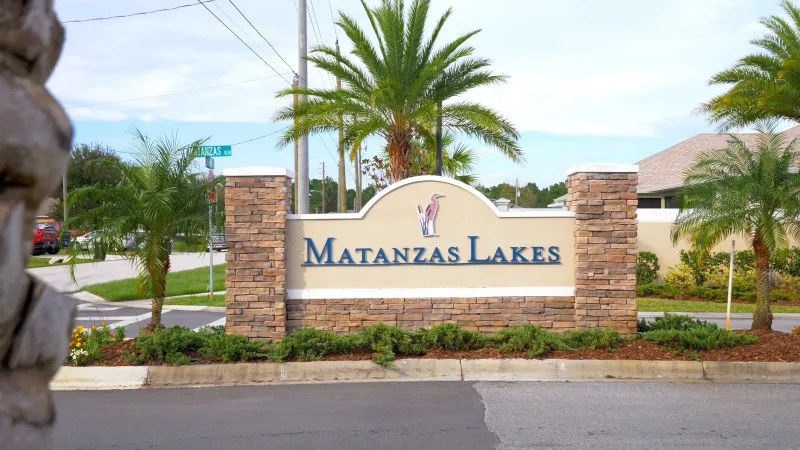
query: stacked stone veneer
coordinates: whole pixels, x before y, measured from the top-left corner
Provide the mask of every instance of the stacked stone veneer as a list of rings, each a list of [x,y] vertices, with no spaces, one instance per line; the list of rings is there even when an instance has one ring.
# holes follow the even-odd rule
[[[576,277],[575,318],[576,328],[609,327],[624,333],[636,333],[637,310],[636,301],[637,194],[636,189],[638,179],[637,166],[621,167],[588,166],[584,168],[579,167],[568,172],[568,195],[566,203],[569,210],[575,212],[575,243]]]
[[[228,245],[226,282],[226,330],[231,333],[241,334],[253,338],[273,340],[282,338],[286,332],[285,282],[286,278],[285,258],[286,216],[289,210],[291,178],[287,171],[277,171],[273,169],[264,171],[252,170],[253,173],[274,173],[275,175],[247,176],[247,170],[241,175],[227,177],[225,193],[226,228]]]
[[[410,329],[446,323],[456,323],[470,330],[488,333],[510,326],[531,323],[556,331],[596,327],[610,327],[625,333],[635,333],[637,314],[635,294],[637,177],[635,166],[585,166],[569,171],[567,207],[575,213],[575,297],[376,298],[287,299],[285,258],[286,252],[286,217],[290,203],[291,172],[272,168],[237,169],[226,171],[226,228],[228,243],[226,294],[227,331],[256,339],[279,340],[289,331],[307,326],[342,333],[356,331],[365,326],[384,323]]]
[[[356,331],[362,327],[382,323],[412,329],[446,323],[455,323],[469,330],[484,333],[494,332],[505,327],[529,323],[553,330],[574,329],[574,297],[476,297],[472,298],[396,298],[374,299],[287,299],[287,326],[289,330],[309,327],[313,327],[342,333]]]

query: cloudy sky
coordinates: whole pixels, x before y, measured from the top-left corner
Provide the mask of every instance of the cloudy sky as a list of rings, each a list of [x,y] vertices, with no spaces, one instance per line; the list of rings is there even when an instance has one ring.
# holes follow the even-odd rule
[[[476,170],[484,184],[533,181],[543,186],[563,179],[564,169],[577,163],[604,162],[632,163],[698,133],[716,131],[704,118],[691,114],[697,105],[721,90],[706,84],[710,76],[754,49],[748,42],[764,33],[758,18],[779,13],[778,0],[610,0],[599,2],[580,0],[433,0],[433,13],[437,17],[449,6],[455,11],[439,39],[443,42],[473,29],[483,30],[470,41],[478,55],[490,58],[496,71],[510,76],[508,84],[472,91],[466,98],[479,101],[504,113],[520,130],[527,163],[518,166],[477,141],[471,143],[480,157]],[[294,0],[216,0],[207,6],[272,66],[268,67],[200,5],[133,17],[65,24],[67,38],[62,58],[48,86],[68,110],[76,129],[76,142],[100,141],[122,152],[132,151],[129,130],[135,127],[152,136],[177,132],[186,141],[208,137],[211,144],[236,144],[278,131],[286,125],[270,121],[275,110],[285,102],[273,93],[287,86],[297,65],[297,14]],[[143,12],[189,4],[194,0],[55,0],[60,21],[70,21]],[[343,12],[363,22],[367,19],[358,0],[309,0],[309,45],[332,44],[336,38],[331,13]],[[234,146],[234,157],[217,159],[217,168],[261,165],[293,167],[292,148],[276,148],[275,135]],[[326,135],[311,139],[310,154],[312,177],[318,177],[323,161],[330,174],[335,174],[335,137]],[[310,85],[329,88],[334,81],[310,65]],[[233,7],[234,3],[278,52],[273,51]],[[368,153],[374,153],[380,142],[369,142]],[[350,49],[345,39],[341,40],[343,50]]]

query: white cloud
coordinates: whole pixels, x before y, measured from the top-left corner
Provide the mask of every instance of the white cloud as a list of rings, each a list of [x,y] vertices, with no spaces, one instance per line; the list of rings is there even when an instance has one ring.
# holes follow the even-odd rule
[[[617,1],[611,2],[506,0],[502,1],[466,0],[453,3],[454,13],[441,38],[446,40],[478,27],[484,30],[472,40],[477,55],[492,58],[495,70],[510,75],[508,84],[473,91],[464,98],[486,104],[506,114],[521,130],[573,135],[651,136],[665,123],[686,115],[717,91],[705,85],[709,76],[752,49],[747,40],[763,33],[756,19],[776,12],[776,5],[758,0],[678,0],[667,2]],[[239,42],[201,6],[144,16],[67,25],[67,47],[49,86],[67,106],[117,101],[243,81],[275,74]],[[277,78],[188,94],[69,110],[74,120],[150,120],[240,122],[269,122],[274,111],[289,100],[275,99],[274,92],[289,85]],[[237,0],[237,4],[294,68],[296,64],[296,12],[291,1]],[[129,3],[100,0],[62,1],[56,3],[62,20],[120,14],[176,6],[181,1],[145,0]],[[230,21],[217,8],[222,8],[256,43],[244,38],[253,48],[263,47],[266,60],[281,73],[290,71],[228,3],[219,1],[208,6],[225,21]],[[334,36],[330,14],[324,1],[315,5],[324,43],[332,45]],[[365,23],[359,2],[353,0],[334,0],[333,5]],[[331,80],[310,67],[311,84],[330,86]],[[434,12],[439,13],[450,4],[434,0]],[[309,21],[310,45],[317,44]],[[348,46],[340,33],[343,49]]]

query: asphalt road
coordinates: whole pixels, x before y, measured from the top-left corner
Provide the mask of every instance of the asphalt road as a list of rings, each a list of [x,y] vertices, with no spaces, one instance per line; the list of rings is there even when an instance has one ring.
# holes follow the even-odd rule
[[[753,449],[795,449],[800,441],[797,406],[800,395],[800,385],[608,382],[604,383],[534,383],[397,382],[391,383],[353,383],[112,391],[55,392],[58,419],[55,436],[57,449],[323,449],[550,449],[554,448],[651,449],[693,448]]]
[[[99,325],[102,321],[112,328],[123,327],[126,333],[126,337],[135,337],[140,329],[148,324],[151,318],[150,309],[118,306],[114,304],[98,304],[86,302],[81,302],[78,306],[75,323],[88,328],[92,325]],[[224,325],[225,317],[224,313],[201,311],[193,311],[177,310],[167,304],[162,311],[162,323],[167,327],[175,325],[185,326],[191,329],[196,329],[208,325]]]
[[[66,266],[57,266],[28,269],[29,273],[39,278],[60,292],[75,292],[85,285],[128,278],[137,277],[137,270],[130,260],[120,259],[115,259],[96,263],[79,264],[75,266],[75,271],[77,283],[72,280]],[[171,271],[185,270],[208,266],[209,262],[209,253],[175,253],[171,255]],[[221,264],[225,262],[225,253],[216,252],[214,256],[214,264]]]

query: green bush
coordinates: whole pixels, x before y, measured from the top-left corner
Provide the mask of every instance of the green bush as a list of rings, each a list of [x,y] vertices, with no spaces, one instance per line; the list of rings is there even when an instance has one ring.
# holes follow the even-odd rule
[[[650,331],[639,333],[642,339],[679,351],[711,350],[721,348],[731,348],[738,345],[749,344],[758,341],[758,337],[740,333],[736,333],[720,328],[715,324],[711,323],[701,326],[693,326],[686,329],[666,329]]]
[[[199,353],[205,356],[213,358],[223,362],[244,361],[267,356],[267,350],[263,342],[255,341],[249,341],[247,336],[227,334],[223,333],[211,333],[207,336],[205,344],[199,349]]]
[[[686,292],[693,288],[696,284],[695,277],[690,267],[684,264],[676,264],[676,265],[669,267],[667,272],[663,277],[664,284],[676,287],[682,292]]]
[[[789,301],[790,297],[788,293],[784,291],[779,289],[775,289],[770,292],[769,296],[769,300],[772,301]]]
[[[168,328],[160,329],[151,334],[140,334],[136,340],[134,346],[138,353],[128,355],[129,360],[136,364],[142,364],[152,361],[165,362],[178,365],[190,362],[186,352],[195,352],[204,346],[208,334],[194,332],[186,327],[174,326]]]
[[[491,345],[498,348],[503,352],[509,352],[513,351],[524,352],[531,358],[536,357],[555,349],[570,350],[570,347],[564,343],[560,336],[556,333],[550,332],[543,330],[538,326],[534,326],[529,324],[525,324],[519,327],[514,327],[501,330],[494,336],[489,338]]]
[[[771,266],[774,270],[782,275],[786,275],[796,277],[800,277],[800,247],[792,247],[787,249],[781,249],[773,252],[770,262]]]
[[[391,367],[391,362],[397,354],[407,354],[412,355],[419,354],[423,354],[426,350],[423,346],[411,333],[396,326],[391,326],[380,323],[375,325],[363,328],[359,334],[362,336],[363,341],[359,342],[362,348],[368,349],[373,352],[373,360],[378,364],[385,367]]]
[[[581,350],[589,348],[593,350],[598,349],[612,349],[617,347],[620,341],[620,336],[618,332],[607,328],[593,328],[581,330],[571,330],[564,333],[561,337],[564,344],[572,349]]]
[[[644,285],[652,283],[658,278],[658,272],[660,268],[657,256],[653,252],[644,251],[637,253],[636,266],[637,285]]]
[[[668,299],[673,299],[682,298],[684,294],[684,290],[678,287],[671,284],[666,284],[662,286],[660,294],[661,297]]]
[[[414,337],[422,348],[426,350],[433,348],[455,351],[462,351],[471,350],[479,348],[484,344],[485,340],[484,336],[474,332],[468,331],[455,324],[443,324],[434,326],[429,329],[422,328],[417,330]]]
[[[659,330],[685,330],[694,327],[709,325],[709,322],[699,320],[687,315],[665,313],[663,317],[658,317],[652,321],[640,320],[638,324],[638,331],[645,332]]]
[[[730,252],[720,252],[702,257],[701,252],[681,250],[680,255],[681,263],[689,267],[695,279],[695,285],[704,284],[706,281],[706,272],[709,267],[722,265],[729,266]],[[754,268],[755,260],[755,255],[753,251],[749,250],[735,251],[734,272],[745,272]]]
[[[795,301],[800,299],[800,276],[789,275],[781,274],[778,278],[777,283],[776,283],[778,287],[789,295],[790,300]]]
[[[328,331],[311,328],[305,328],[293,332],[267,349],[267,356],[274,361],[283,361],[287,359],[296,359],[302,361],[314,360],[329,355],[350,352],[353,348],[352,342],[354,334],[347,337],[340,336]]]
[[[688,293],[693,296],[712,301],[719,302],[724,302],[726,299],[726,290],[710,288],[710,287],[703,285],[698,285],[691,289]]]
[[[664,286],[656,283],[649,283],[645,284],[637,285],[637,296],[641,297],[654,296],[656,297],[661,296]]]

